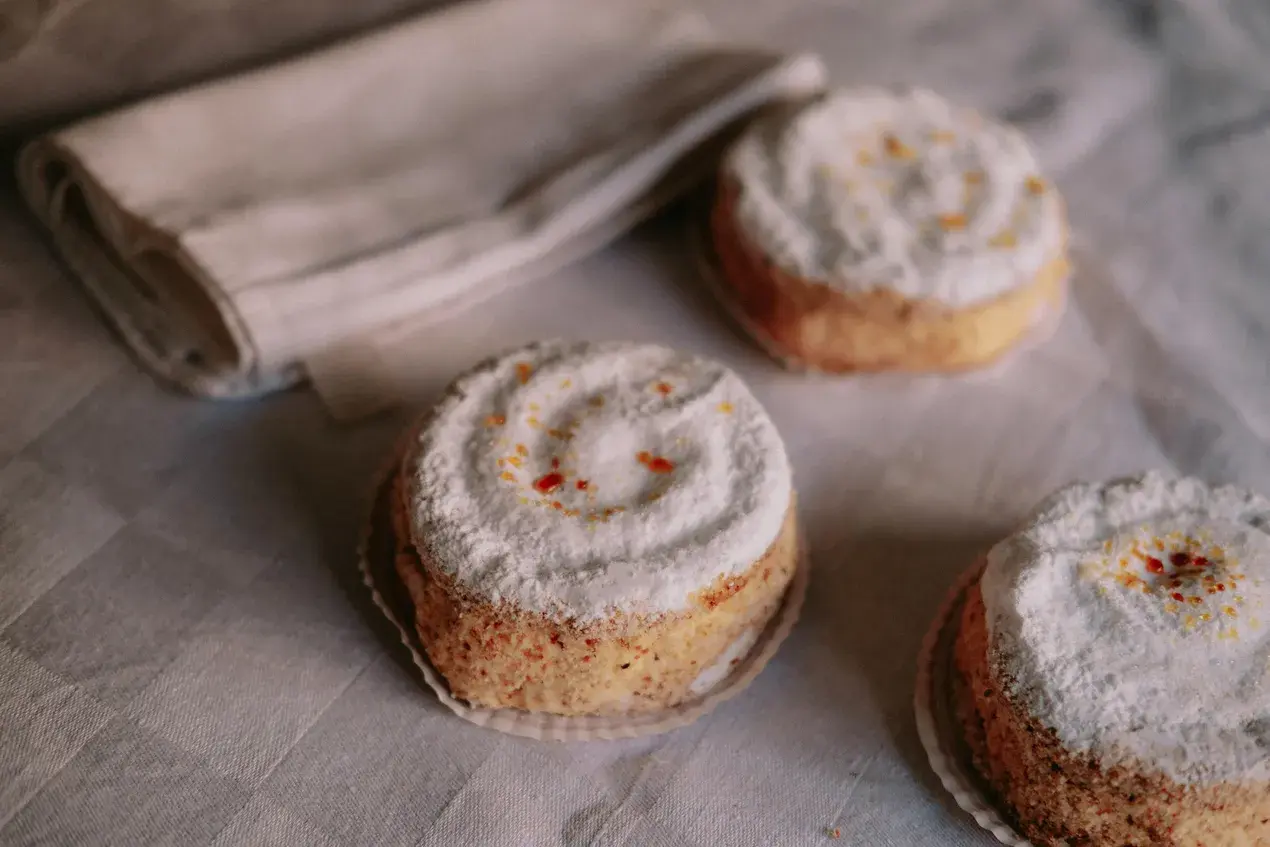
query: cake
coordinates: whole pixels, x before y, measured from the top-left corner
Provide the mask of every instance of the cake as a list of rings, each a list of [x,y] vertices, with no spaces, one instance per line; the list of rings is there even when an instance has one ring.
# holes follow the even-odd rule
[[[1065,214],[1059,194],[1043,176],[1025,138],[1017,131],[922,89],[898,92],[866,88],[833,92],[818,100],[774,113],[755,122],[730,149],[721,168],[711,218],[712,241],[725,293],[745,320],[782,359],[821,371],[953,371],[984,365],[1018,344],[1040,320],[1060,311],[1068,273]]]
[[[710,361],[653,345],[543,342],[488,361],[458,379],[408,444],[396,476],[394,509],[399,548],[396,568],[412,600],[420,643],[454,695],[476,707],[517,709],[568,716],[633,714],[664,709],[703,696],[743,659],[779,608],[800,556],[791,469],[778,430],[737,375]]]
[[[1270,844],[1270,614],[1270,501],[1252,492],[1153,473],[1133,478],[1067,487],[1044,502],[1023,528],[991,549],[978,584],[968,593],[955,643],[955,697],[958,720],[978,773],[1021,832],[1038,845],[1209,847],[1263,847]]]

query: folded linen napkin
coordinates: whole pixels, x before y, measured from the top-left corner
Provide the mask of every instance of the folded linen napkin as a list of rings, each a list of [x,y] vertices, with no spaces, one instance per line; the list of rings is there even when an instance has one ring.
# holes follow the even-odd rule
[[[69,264],[142,362],[160,376],[197,394],[216,397],[252,395],[302,380],[309,362],[403,317],[427,320],[559,267],[602,245],[687,188],[712,167],[711,142],[767,102],[813,94],[824,86],[824,68],[815,57],[777,55],[720,42],[683,4],[653,0],[484,0],[454,6],[293,61],[141,103],[36,139],[20,153],[18,168],[23,193]]]

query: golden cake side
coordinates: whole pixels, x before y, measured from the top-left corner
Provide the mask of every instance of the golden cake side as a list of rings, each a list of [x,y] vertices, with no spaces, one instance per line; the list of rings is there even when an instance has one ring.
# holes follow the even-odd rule
[[[799,561],[797,524],[793,509],[769,551],[740,576],[718,578],[714,584],[688,598],[684,612],[651,618],[626,616],[580,625],[556,621],[541,614],[493,604],[465,589],[434,565],[410,543],[399,485],[394,502],[394,523],[398,541],[397,570],[414,603],[416,628],[431,663],[445,678],[454,696],[481,708],[513,708],[564,715],[623,714],[662,710],[702,695],[739,663],[779,608]]]
[[[894,371],[927,372],[954,372],[988,365],[1018,345],[1044,316],[1062,308],[1070,266],[1064,248],[1028,281],[986,303],[956,309],[932,301],[914,300],[884,288],[851,295],[817,280],[809,280],[788,273],[747,240],[735,217],[736,187],[726,175],[721,175],[711,216],[712,241],[723,283],[747,321],[752,322],[777,351],[805,366],[831,373]]]

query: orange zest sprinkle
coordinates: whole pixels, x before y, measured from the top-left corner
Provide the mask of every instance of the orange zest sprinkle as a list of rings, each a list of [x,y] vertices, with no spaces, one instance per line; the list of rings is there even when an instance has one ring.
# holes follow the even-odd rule
[[[533,486],[536,490],[543,494],[550,493],[563,484],[564,478],[561,474],[553,472],[546,474],[534,481]],[[554,506],[559,507],[558,503]]]
[[[892,134],[886,134],[883,139],[883,145],[888,155],[895,158],[906,159],[913,158],[915,154],[913,150]]]
[[[1043,179],[1035,175],[1031,175],[1026,178],[1025,183],[1028,191],[1035,195],[1041,195],[1046,189],[1046,185]]]
[[[637,460],[653,473],[668,473],[673,471],[675,467],[674,463],[663,457],[653,455],[647,451],[641,451],[636,455]]]
[[[1014,233],[1009,230],[1005,230],[993,236],[989,241],[990,246],[996,248],[1010,248],[1017,245],[1017,239]]]
[[[967,219],[965,215],[961,213],[948,213],[942,214],[938,217],[939,226],[946,231],[956,231],[964,229],[967,224]]]
[[[518,443],[516,446],[516,451],[519,455],[524,456],[528,456],[529,452],[527,448],[524,444]]]
[[[734,410],[734,406],[730,403],[725,401],[720,403],[717,408],[721,413],[726,414],[731,414]]]
[[[495,427],[504,425],[506,422],[505,416],[497,414],[487,416],[484,424],[488,427]]]
[[[527,383],[533,372],[533,366],[526,362],[521,362],[516,365],[516,371],[518,379],[521,384]]]

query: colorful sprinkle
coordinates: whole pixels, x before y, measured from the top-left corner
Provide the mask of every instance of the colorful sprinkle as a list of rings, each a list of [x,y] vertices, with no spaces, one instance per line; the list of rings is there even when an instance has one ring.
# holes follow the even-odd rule
[[[563,484],[564,480],[564,476],[556,472],[552,472],[544,475],[533,482],[533,487],[539,492],[545,494],[550,493]],[[558,507],[558,503],[552,505]]]
[[[888,134],[883,137],[883,146],[889,156],[900,159],[911,159],[915,157],[915,151],[899,139],[893,135]]]
[[[1017,239],[1012,230],[1005,230],[993,236],[989,241],[989,246],[994,248],[1005,249],[1017,246]]]
[[[674,463],[663,457],[659,456],[655,456],[646,451],[641,451],[636,457],[638,461],[646,467],[649,471],[660,474],[672,472],[675,467]]]

